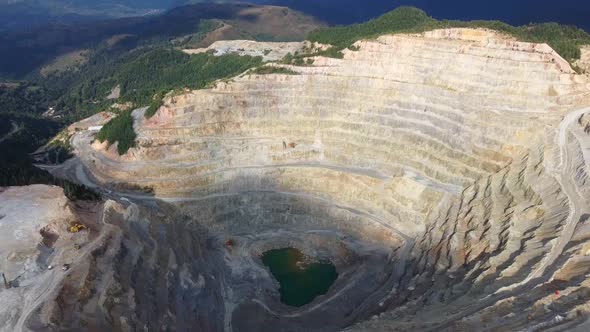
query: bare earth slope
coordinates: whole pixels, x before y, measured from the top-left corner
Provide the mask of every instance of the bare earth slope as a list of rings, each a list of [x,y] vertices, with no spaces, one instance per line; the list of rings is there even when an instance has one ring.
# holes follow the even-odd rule
[[[52,171],[99,188],[128,207],[117,227],[127,230],[124,237],[108,243],[112,252],[111,271],[91,298],[98,298],[99,318],[84,317],[95,325],[123,330],[141,327],[236,331],[332,331],[346,329],[355,331],[577,329],[585,330],[589,313],[589,203],[590,139],[586,124],[590,107],[590,80],[576,72],[547,45],[521,43],[486,30],[452,29],[413,35],[395,35],[357,42],[355,50],[345,50],[343,59],[316,57],[310,66],[286,66],[297,74],[244,74],[210,88],[169,96],[154,117],[145,120],[142,108],[134,111],[138,145],[123,156],[94,142],[92,132],[82,131],[71,138],[78,157]],[[276,284],[258,258],[266,249],[293,246],[312,256],[333,260],[340,276],[327,294],[298,309],[279,303]],[[129,190],[133,188],[151,188],[150,194]],[[71,327],[78,323],[71,320],[61,325]]]
[[[73,204],[65,197],[61,188],[53,186],[38,185],[23,187],[11,187],[0,189],[0,272],[4,274],[9,285],[6,289],[3,280],[0,289],[0,331],[16,331],[27,330],[26,326],[35,325],[34,321],[47,319],[49,313],[53,310],[52,301],[73,271],[65,272],[61,270],[62,264],[73,264],[86,261],[88,252],[93,249],[96,239],[100,239],[101,228],[97,223],[97,216],[101,206],[91,203]],[[68,226],[79,223],[84,224],[86,229],[78,233],[68,233]],[[42,312],[38,311],[43,304],[49,309]]]

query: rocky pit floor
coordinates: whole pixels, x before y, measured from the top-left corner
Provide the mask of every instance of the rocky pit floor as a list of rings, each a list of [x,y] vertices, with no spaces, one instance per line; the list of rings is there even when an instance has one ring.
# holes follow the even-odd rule
[[[169,293],[182,294],[180,301],[199,314],[182,320],[206,326],[204,330],[247,331],[316,331],[339,330],[374,311],[373,303],[384,296],[383,289],[391,285],[401,272],[396,266],[401,261],[394,259],[400,249],[408,250],[404,240],[387,227],[371,220],[361,220],[369,224],[365,230],[354,224],[359,218],[346,222],[351,211],[340,212],[344,217],[338,228],[329,220],[297,218],[277,220],[272,214],[267,214],[263,201],[279,209],[331,209],[328,201],[323,207],[312,199],[294,198],[287,202],[275,201],[274,194],[228,194],[220,197],[234,197],[234,201],[218,200],[219,196],[191,198],[183,197],[157,197],[139,192],[119,191],[114,187],[99,184],[77,156],[60,165],[42,167],[59,176],[69,178],[101,192],[102,196],[127,208],[118,217],[105,212],[105,223],[113,223],[128,235],[118,243],[109,242],[108,247],[135,251],[133,256],[150,261],[153,278],[168,278]],[[317,297],[310,303],[299,308],[280,303],[279,285],[260,258],[265,251],[286,247],[296,248],[314,259],[331,261],[336,267],[339,277],[326,294]],[[90,148],[94,133],[80,132],[71,138],[77,149],[85,149],[84,158],[101,158],[101,154],[92,154]],[[208,217],[204,211],[226,209],[230,215],[234,205],[241,212],[218,223]],[[119,287],[148,292],[138,280],[130,280]],[[135,262],[124,268],[126,274],[149,273]],[[188,258],[183,245],[199,247],[193,259]],[[154,262],[162,253],[172,252],[165,262]],[[166,303],[158,303],[156,311],[167,311]],[[120,310],[130,315],[128,306]],[[174,239],[180,233],[182,237],[177,243]],[[173,242],[161,239],[172,237]],[[124,220],[123,226],[116,220]],[[154,243],[146,248],[145,243]],[[176,279],[176,284],[169,284]]]

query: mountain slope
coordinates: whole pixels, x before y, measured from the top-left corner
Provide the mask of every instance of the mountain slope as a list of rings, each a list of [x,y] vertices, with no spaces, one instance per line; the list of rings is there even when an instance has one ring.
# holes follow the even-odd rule
[[[159,43],[200,33],[207,33],[210,28],[225,28],[218,35],[207,38],[208,42],[231,36],[247,39],[302,40],[308,32],[322,25],[310,17],[283,7],[263,6],[244,4],[197,4],[176,8],[159,15],[116,19],[87,23],[63,24],[53,24],[29,30],[0,34],[0,51],[3,55],[0,61],[0,76],[20,78],[54,59],[57,56],[81,49],[94,48],[101,43],[108,42],[109,38],[126,35],[126,41],[132,46]],[[203,31],[202,21],[214,19],[220,21],[215,25],[208,24]]]

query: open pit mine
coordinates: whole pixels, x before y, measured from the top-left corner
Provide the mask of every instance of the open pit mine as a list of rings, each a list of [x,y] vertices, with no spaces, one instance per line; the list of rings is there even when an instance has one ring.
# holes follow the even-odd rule
[[[0,292],[0,297],[13,300],[13,308],[1,308],[5,331],[28,329],[112,331],[525,331],[590,331],[590,107],[590,78],[578,73],[548,45],[519,42],[489,30],[449,29],[416,34],[386,35],[356,42],[341,59],[317,56],[302,67],[271,62],[265,65],[289,68],[288,73],[255,74],[252,70],[204,89],[169,94],[155,115],[147,120],[144,107],[132,112],[138,145],[120,157],[115,147],[96,142],[92,128],[107,121],[108,113],[94,116],[70,127],[75,157],[61,165],[50,167],[52,173],[93,187],[106,199],[94,207],[70,206],[70,217],[93,220],[74,258],[66,245],[79,235],[55,233],[54,255],[36,261],[58,267],[71,262],[68,271],[39,269],[28,277],[48,280],[42,288],[24,278],[20,287]],[[256,54],[273,47],[275,54],[298,45],[222,42],[223,54],[235,43],[242,54]],[[28,209],[0,212],[8,219],[36,211]],[[0,201],[27,194],[10,189],[0,194]]]

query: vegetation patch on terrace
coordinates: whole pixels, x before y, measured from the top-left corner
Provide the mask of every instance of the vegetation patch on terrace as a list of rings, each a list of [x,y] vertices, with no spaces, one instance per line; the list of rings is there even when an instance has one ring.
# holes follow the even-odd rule
[[[124,111],[104,125],[99,132],[96,137],[101,143],[107,140],[109,146],[117,141],[117,149],[119,154],[122,155],[126,153],[130,148],[135,146],[136,133],[133,128],[133,118],[130,111]]]
[[[81,100],[96,100],[102,97],[115,86],[120,85],[121,93],[116,102],[121,103],[131,102],[135,107],[149,106],[146,116],[151,117],[161,105],[161,101],[154,101],[172,90],[185,88],[194,89],[206,88],[214,81],[235,76],[251,68],[256,67],[262,64],[262,58],[232,54],[217,56],[206,54],[189,55],[177,50],[167,49],[154,49],[119,65],[117,70],[108,75],[102,75],[95,78],[96,84],[90,85],[85,84],[77,87],[71,95],[86,96]],[[104,99],[99,103],[85,106],[91,108],[99,107],[103,109],[113,102]]]
[[[152,117],[163,104],[163,101],[161,97],[160,96],[156,96],[156,97],[150,104],[144,114],[145,117],[149,119],[150,118]]]
[[[201,54],[189,55],[177,50],[158,49],[148,53],[133,61],[122,66],[115,76],[111,80],[110,85],[121,84],[121,100],[133,102],[136,106],[147,105],[152,102],[152,97],[157,94],[164,94],[172,90],[180,88],[200,89],[208,87],[213,81],[237,75],[251,68],[258,66],[262,63],[262,58],[229,54],[221,56],[215,56],[207,54]]]
[[[570,62],[580,58],[581,54],[580,46],[590,44],[590,35],[581,29],[574,26],[569,26],[552,23],[533,24],[515,27],[499,21],[473,21],[437,20],[429,16],[422,10],[412,7],[401,7],[365,23],[319,29],[312,32],[308,36],[308,40],[325,44],[333,45],[332,51],[325,51],[325,56],[341,57],[339,51],[349,47],[358,40],[375,38],[384,34],[407,33],[420,33],[437,29],[452,28],[485,28],[501,32],[514,37],[520,41],[536,43],[546,43],[564,58]]]
[[[255,74],[261,75],[270,74],[280,74],[295,75],[299,74],[297,72],[292,70],[288,68],[275,66],[261,66],[263,67],[258,67],[252,70],[250,73]]]

